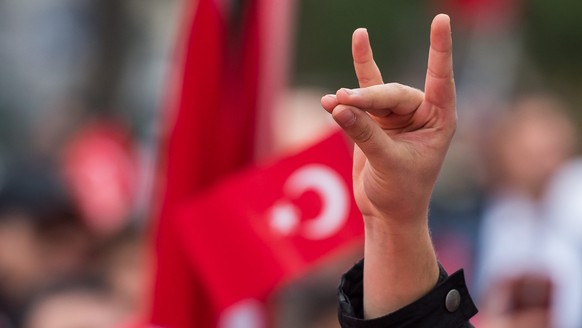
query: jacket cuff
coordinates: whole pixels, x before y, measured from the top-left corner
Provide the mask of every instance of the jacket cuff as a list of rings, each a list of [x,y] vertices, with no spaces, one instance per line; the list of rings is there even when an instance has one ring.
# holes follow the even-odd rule
[[[439,278],[435,287],[427,294],[416,301],[394,312],[381,317],[368,320],[363,320],[363,259],[349,270],[342,278],[338,291],[339,311],[338,315],[341,327],[348,328],[406,327],[431,327],[435,328],[470,327],[468,320],[477,313],[477,309],[468,292],[462,269],[449,276],[439,262]]]

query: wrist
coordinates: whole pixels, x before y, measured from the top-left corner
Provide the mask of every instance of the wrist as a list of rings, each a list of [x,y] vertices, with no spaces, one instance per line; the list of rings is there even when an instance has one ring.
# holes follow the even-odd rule
[[[424,210],[413,212],[409,210],[407,214],[403,211],[397,214],[396,211],[392,211],[390,215],[384,214],[363,215],[364,228],[371,238],[377,235],[380,237],[387,235],[402,235],[403,237],[407,235],[414,235],[429,232],[428,221],[428,208]]]
[[[427,223],[426,217],[411,220],[406,224],[400,225],[386,218],[368,217],[364,217],[366,238],[365,242],[364,283],[364,313],[366,318],[373,318],[393,312],[413,302],[429,292],[435,286],[438,279],[439,270]]]
[[[416,253],[421,253],[430,254],[434,253],[428,225],[428,221],[426,217],[421,217],[415,220],[391,220],[370,216],[364,216],[365,244],[366,248],[374,251],[374,256],[379,255],[408,259],[403,255],[413,255]]]

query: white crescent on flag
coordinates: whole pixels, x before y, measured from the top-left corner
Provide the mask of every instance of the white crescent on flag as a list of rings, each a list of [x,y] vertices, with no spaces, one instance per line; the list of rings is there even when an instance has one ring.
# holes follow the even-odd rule
[[[342,228],[348,218],[350,202],[347,186],[341,176],[334,170],[327,166],[318,164],[312,164],[301,167],[290,175],[283,188],[285,197],[271,208],[269,215],[271,227],[281,234],[286,235],[297,232],[307,239],[319,240],[331,237]],[[308,191],[313,191],[320,197],[322,205],[319,215],[315,218],[302,222],[300,216],[301,211],[292,204],[288,199],[295,199]]]

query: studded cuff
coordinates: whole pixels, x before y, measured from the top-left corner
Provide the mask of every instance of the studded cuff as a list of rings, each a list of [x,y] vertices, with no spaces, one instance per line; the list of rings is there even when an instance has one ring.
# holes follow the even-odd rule
[[[363,260],[358,263],[343,276],[338,290],[339,310],[338,314],[341,327],[346,328],[414,327],[419,328],[425,327],[442,328],[472,327],[468,320],[478,312],[468,292],[462,269],[449,276],[439,263],[439,279],[434,289],[420,299],[394,312],[381,317],[369,320],[363,320]]]

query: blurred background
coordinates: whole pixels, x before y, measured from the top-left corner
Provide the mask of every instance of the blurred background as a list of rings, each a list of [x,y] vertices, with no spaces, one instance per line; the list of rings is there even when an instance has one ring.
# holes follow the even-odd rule
[[[321,96],[343,87],[357,87],[351,59],[351,34],[356,27],[367,27],[384,82],[399,82],[423,89],[430,22],[435,13],[446,12],[452,17],[459,118],[459,128],[433,196],[429,220],[440,260],[450,273],[462,267],[481,312],[473,322],[480,327],[582,327],[582,161],[577,160],[582,122],[582,2],[565,0],[435,0],[396,2],[329,0],[307,1],[129,0],[0,0],[0,328],[139,327],[150,324],[162,327],[337,327],[335,291],[340,275],[361,257],[362,238],[351,200],[336,198],[344,212],[325,212],[326,200],[314,185],[305,185],[301,195],[290,195],[284,181],[309,163],[326,163],[349,186],[349,178],[337,167],[349,162],[349,152],[324,153],[317,147],[332,144],[349,151],[349,145],[336,140],[334,124],[318,104]],[[346,226],[324,226],[329,235],[300,239],[298,227],[324,212]],[[336,179],[320,167],[314,180]],[[275,233],[255,222],[268,216]],[[260,266],[244,265],[247,258],[267,259]],[[228,236],[247,233],[248,239],[234,240]]]

